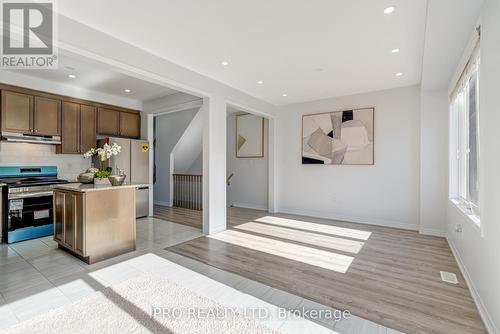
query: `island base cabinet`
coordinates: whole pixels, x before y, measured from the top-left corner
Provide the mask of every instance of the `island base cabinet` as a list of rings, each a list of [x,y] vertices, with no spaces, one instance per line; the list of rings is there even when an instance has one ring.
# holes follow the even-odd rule
[[[84,192],[54,189],[54,240],[63,248],[90,264],[135,250],[136,243],[135,205],[128,205],[135,202],[135,188],[124,188]]]
[[[81,256],[85,256],[84,241],[84,194],[59,191],[54,191],[54,239],[60,245],[76,253]]]

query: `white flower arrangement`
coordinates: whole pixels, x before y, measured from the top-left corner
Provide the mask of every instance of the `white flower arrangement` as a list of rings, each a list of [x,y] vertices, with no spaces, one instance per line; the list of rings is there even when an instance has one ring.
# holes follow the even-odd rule
[[[106,143],[102,148],[93,148],[83,154],[84,158],[89,158],[93,156],[94,155],[98,155],[101,161],[105,161],[114,156],[118,155],[121,151],[121,147],[118,144],[114,143],[110,146],[110,145]]]

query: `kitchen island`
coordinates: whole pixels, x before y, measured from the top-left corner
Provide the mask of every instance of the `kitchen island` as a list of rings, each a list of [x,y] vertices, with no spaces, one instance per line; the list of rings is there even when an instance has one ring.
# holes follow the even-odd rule
[[[135,204],[136,188],[145,186],[141,184],[125,184],[121,186],[101,185],[73,183],[54,186],[54,239],[58,245],[89,264],[93,263],[135,250],[136,246],[136,208]]]

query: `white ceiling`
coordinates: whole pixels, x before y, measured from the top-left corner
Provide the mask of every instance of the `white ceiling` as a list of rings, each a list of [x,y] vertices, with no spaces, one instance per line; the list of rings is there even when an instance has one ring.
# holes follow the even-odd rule
[[[262,99],[278,105],[411,85],[420,83],[421,77],[427,0],[231,0],[149,0],[133,1],[113,0],[65,0],[58,2],[58,11],[64,15],[183,66],[213,78]],[[397,9],[390,15],[384,15],[383,9],[392,5]],[[395,47],[402,51],[397,54],[390,53]],[[222,66],[221,61],[229,61],[229,66]],[[403,72],[404,76],[396,77],[396,72]],[[261,85],[257,84],[258,79],[265,82]]]
[[[177,91],[123,74],[115,71],[103,64],[78,56],[59,53],[58,69],[52,69],[38,70],[32,69],[28,71],[24,70],[9,70],[12,72],[16,72],[30,76],[47,80],[54,82],[77,87],[80,89],[122,97],[142,102],[148,100],[170,95],[177,92]],[[69,78],[68,74],[73,74],[77,78]],[[125,92],[124,89],[131,89],[130,93]]]
[[[429,0],[428,13],[426,28],[426,35],[424,51],[422,87],[427,90],[432,90],[448,88],[452,76],[455,72],[468,41],[474,32],[484,0]]]

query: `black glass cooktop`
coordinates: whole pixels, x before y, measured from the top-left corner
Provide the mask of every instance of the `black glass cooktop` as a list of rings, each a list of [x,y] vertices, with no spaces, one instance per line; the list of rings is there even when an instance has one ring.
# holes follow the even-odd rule
[[[9,187],[20,187],[35,186],[46,185],[57,184],[68,183],[68,181],[66,180],[57,179],[56,177],[32,177],[30,178],[6,178],[0,179],[0,183],[5,183]]]

